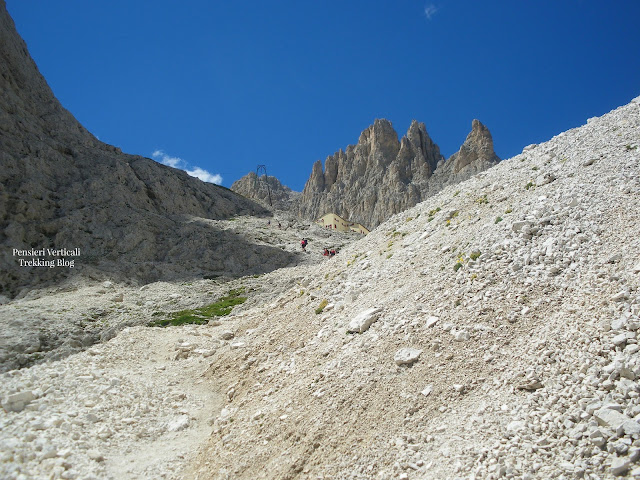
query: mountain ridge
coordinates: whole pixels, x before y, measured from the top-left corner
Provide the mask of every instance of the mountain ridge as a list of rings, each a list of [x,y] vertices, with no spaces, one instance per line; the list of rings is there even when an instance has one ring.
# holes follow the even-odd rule
[[[439,147],[429,136],[424,123],[413,120],[404,136],[400,140],[391,122],[385,119],[376,119],[373,124],[361,132],[358,142],[336,152],[325,159],[324,168],[320,159],[313,163],[310,175],[302,192],[291,201],[281,204],[302,218],[315,220],[326,213],[332,212],[372,229],[391,216],[415,205],[452,183],[457,183],[500,162],[493,149],[493,140],[488,128],[478,120],[473,119],[471,131],[458,151],[446,160],[441,153]],[[251,189],[250,174],[233,183],[231,189],[253,199],[264,198],[264,192],[260,193]],[[286,197],[287,193],[279,190],[279,195]]]

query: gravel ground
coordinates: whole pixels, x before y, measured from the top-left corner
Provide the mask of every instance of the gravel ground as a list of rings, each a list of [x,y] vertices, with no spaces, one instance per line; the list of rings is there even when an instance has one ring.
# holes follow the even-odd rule
[[[388,220],[366,237],[346,245],[337,257],[328,260],[318,255],[327,239],[310,242],[318,251],[297,266],[217,285],[201,279],[190,285],[153,284],[144,288],[94,285],[31,300],[31,316],[48,307],[56,315],[69,305],[87,304],[91,294],[125,307],[143,301],[141,309],[120,312],[124,321],[133,315],[152,319],[152,312],[205,304],[236,284],[251,290],[248,302],[228,316],[209,325],[165,328],[130,327],[78,354],[1,374],[3,409],[0,413],[0,475],[4,478],[396,479],[507,478],[640,478],[640,365],[638,339],[640,328],[640,149],[640,98],[543,144],[526,147],[523,153]],[[249,219],[231,228],[256,232]],[[0,308],[12,314],[25,303],[11,303]],[[305,231],[292,225],[290,244]],[[123,302],[112,300],[122,292]]]

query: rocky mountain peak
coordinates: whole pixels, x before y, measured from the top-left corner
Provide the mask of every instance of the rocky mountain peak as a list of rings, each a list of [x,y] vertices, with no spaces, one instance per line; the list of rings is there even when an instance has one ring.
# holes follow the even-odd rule
[[[246,175],[231,185],[231,190],[252,200],[258,201],[265,206],[283,210],[288,210],[291,203],[299,193],[293,191],[288,187],[280,182],[276,177],[263,175],[259,176],[254,172],[250,172]]]
[[[471,165],[477,171],[483,170],[496,163],[501,159],[494,153],[492,136],[488,128],[475,118],[472,122],[472,129],[465,141],[458,151],[450,158],[453,162],[453,172],[458,173],[463,169]]]
[[[444,186],[467,178],[472,174],[490,167],[500,160],[493,151],[493,144],[490,132],[481,122],[474,119],[471,132],[458,152],[446,163],[438,147],[429,136],[424,123],[413,120],[406,133],[400,140],[390,121],[383,119],[378,119],[361,133],[358,143],[327,157],[323,170],[320,160],[315,162],[297,207],[296,213],[312,220],[330,211],[372,228],[392,215],[412,206],[438,191]]]
[[[376,119],[373,125],[364,130],[361,134],[356,148],[360,149],[362,155],[368,155],[370,161],[374,162],[380,166],[384,167],[390,163],[397,153],[400,147],[398,136],[390,121],[383,119]]]
[[[385,119],[376,119],[374,123],[361,132],[358,143],[339,150],[325,159],[324,166],[321,160],[315,161],[303,191],[295,202],[289,202],[293,212],[301,217],[314,220],[329,212],[373,228],[392,215],[412,206],[430,196],[449,184],[459,182],[495,164],[500,160],[494,153],[492,137],[487,127],[477,120],[472,121],[472,130],[459,150],[446,162],[437,145],[428,134],[425,124],[416,120],[412,121],[405,135],[400,140],[391,122]],[[234,183],[232,189],[250,198],[264,200],[266,192],[251,191],[255,182],[245,182],[244,187]]]

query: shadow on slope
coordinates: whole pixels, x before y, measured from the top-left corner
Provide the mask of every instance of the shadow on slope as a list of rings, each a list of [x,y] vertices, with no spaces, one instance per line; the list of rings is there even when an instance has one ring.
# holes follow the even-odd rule
[[[112,276],[144,282],[221,272],[228,274],[261,273],[291,263],[292,257],[279,250],[254,246],[244,242],[236,236],[195,225],[184,218],[192,216],[208,219],[223,219],[238,215],[271,215],[265,208],[222,187],[200,181],[179,170],[162,165],[143,157],[124,154],[117,148],[99,141],[62,107],[38,70],[6,9],[5,1],[0,0],[0,116],[0,253],[0,296],[24,295],[30,288],[46,286],[85,274],[93,278]],[[79,257],[65,257],[66,261],[74,260],[74,266],[57,266],[58,258],[47,250],[80,249]],[[54,263],[54,267],[23,263],[35,260]]]

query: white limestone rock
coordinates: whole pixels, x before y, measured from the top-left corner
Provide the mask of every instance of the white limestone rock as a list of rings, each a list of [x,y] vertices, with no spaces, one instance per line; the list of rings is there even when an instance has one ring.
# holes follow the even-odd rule
[[[423,351],[423,350],[412,348],[403,348],[398,350],[394,356],[394,360],[397,366],[404,365],[409,365],[415,363],[419,358]]]
[[[23,391],[8,395],[2,402],[2,407],[8,412],[21,412],[29,403],[35,399],[35,396],[32,391]]]
[[[594,412],[594,416],[600,425],[610,428],[616,432],[620,427],[626,435],[640,435],[640,424],[634,420],[628,417],[624,414],[609,408],[602,408]]]
[[[178,432],[185,429],[189,427],[190,423],[190,418],[186,415],[182,415],[173,419],[168,423],[167,427],[167,431],[172,432]]]
[[[428,317],[425,324],[427,328],[431,328],[432,327],[438,322],[439,318],[440,317],[434,316],[433,315]]]
[[[383,309],[379,307],[372,307],[360,313],[350,321],[350,322],[346,330],[350,333],[363,333],[368,330],[373,323],[377,320],[379,316]]]

